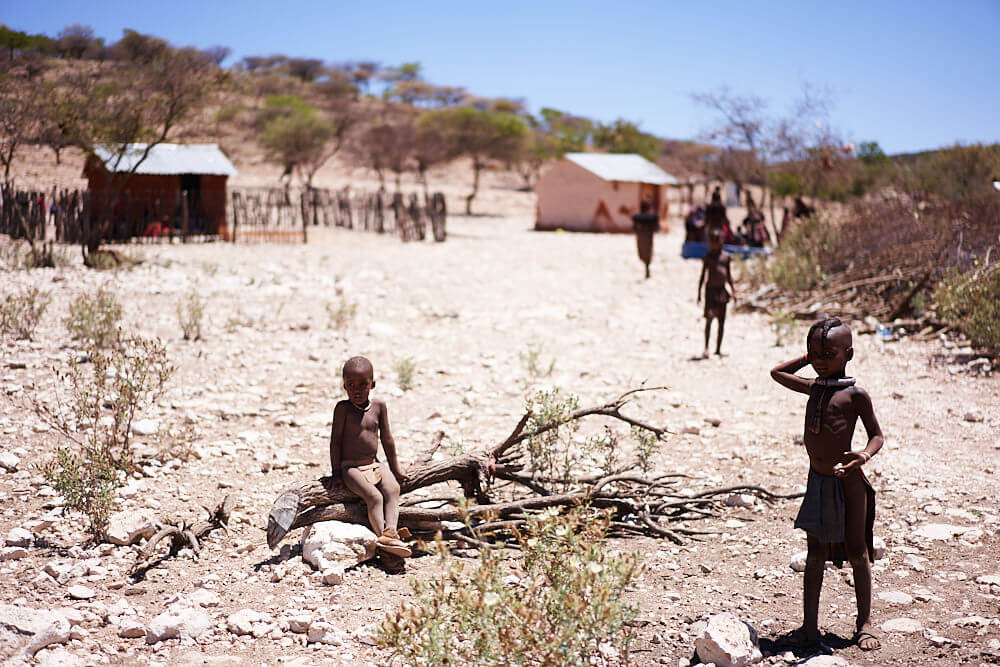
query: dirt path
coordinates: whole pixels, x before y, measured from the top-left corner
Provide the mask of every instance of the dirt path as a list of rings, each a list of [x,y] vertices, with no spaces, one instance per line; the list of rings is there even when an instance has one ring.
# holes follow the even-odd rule
[[[642,398],[630,409],[652,423],[665,423],[678,433],[664,444],[658,468],[691,473],[693,489],[749,482],[785,492],[805,482],[806,457],[797,442],[805,402],[769,381],[768,368],[803,351],[804,327],[780,348],[766,318],[738,313],[729,319],[723,359],[700,360],[702,321],[694,299],[699,263],[680,260],[678,233],[657,237],[652,279],[644,280],[631,236],[533,234],[527,215],[505,217],[452,218],[448,243],[402,245],[396,239],[355,232],[321,230],[304,246],[176,246],[145,249],[146,264],[109,276],[78,268],[0,275],[4,285],[35,283],[53,291],[54,301],[34,343],[5,343],[3,385],[12,401],[22,400],[33,384],[45,387],[70,344],[61,322],[71,297],[108,279],[126,302],[126,319],[142,332],[162,336],[178,369],[168,394],[148,416],[166,427],[187,420],[196,428],[199,459],[165,466],[128,486],[126,508],[179,518],[232,492],[241,499],[230,539],[211,539],[199,561],[182,557],[162,564],[141,584],[124,583],[126,549],[87,552],[77,547],[84,535],[66,518],[40,530],[50,546],[32,547],[24,558],[0,563],[0,601],[37,608],[72,607],[98,616],[123,600],[148,622],[176,596],[203,589],[220,594],[207,610],[216,627],[192,645],[118,638],[111,623],[89,619],[64,649],[86,661],[199,663],[205,655],[216,661],[275,663],[294,658],[339,664],[385,664],[385,653],[353,638],[341,646],[306,644],[304,636],[284,631],[266,638],[239,637],[225,630],[227,615],[245,607],[277,616],[291,608],[308,610],[349,633],[378,619],[410,592],[406,577],[359,565],[339,587],[325,587],[303,567],[275,575],[283,558],[265,548],[262,529],[269,504],[283,486],[326,472],[329,414],[340,394],[339,365],[351,354],[367,354],[376,366],[377,392],[387,398],[404,466],[442,430],[450,451],[502,440],[522,411],[525,396],[534,386],[559,386],[589,405],[643,382],[669,385],[672,391]],[[888,557],[875,565],[876,593],[906,593],[875,600],[875,622],[908,617],[920,623],[916,632],[886,634],[884,649],[873,656],[845,646],[837,654],[857,664],[947,664],[995,661],[1000,653],[999,587],[974,582],[978,576],[999,573],[1000,385],[996,378],[974,379],[927,360],[943,351],[939,343],[882,343],[873,336],[857,336],[851,370],[871,395],[889,442],[867,469],[880,496],[877,532],[888,544]],[[790,569],[789,558],[806,544],[791,526],[796,503],[732,511],[732,516],[698,526],[718,530],[718,537],[682,547],[642,539],[621,545],[648,553],[648,570],[632,596],[642,607],[637,663],[674,665],[693,654],[692,624],[717,611],[734,610],[770,640],[798,624],[801,576]],[[9,407],[0,423],[0,451],[18,452],[21,473],[0,473],[0,534],[43,514],[49,497],[31,465],[43,462],[57,441],[27,410]],[[855,604],[846,571],[828,574],[820,613],[823,627],[843,638],[850,635]],[[38,576],[53,559],[79,560],[91,556],[101,563],[81,580],[97,592],[88,602],[70,600],[65,587]],[[207,303],[206,341],[181,341],[175,305],[194,289]],[[406,358],[416,365],[414,389],[402,392],[393,367]],[[340,304],[356,304],[357,312],[341,330],[330,324]],[[533,351],[552,374],[531,378],[523,358]],[[433,576],[435,558],[412,559],[409,574]],[[948,539],[922,537],[922,526],[944,524]],[[154,436],[137,439],[139,448],[158,446]]]

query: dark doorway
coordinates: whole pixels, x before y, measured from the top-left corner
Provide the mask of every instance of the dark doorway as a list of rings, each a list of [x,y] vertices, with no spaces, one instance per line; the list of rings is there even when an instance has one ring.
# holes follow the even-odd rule
[[[180,184],[182,195],[186,197],[187,201],[189,221],[188,226],[189,233],[200,234],[206,233],[206,223],[201,204],[201,176],[198,174],[180,174]]]

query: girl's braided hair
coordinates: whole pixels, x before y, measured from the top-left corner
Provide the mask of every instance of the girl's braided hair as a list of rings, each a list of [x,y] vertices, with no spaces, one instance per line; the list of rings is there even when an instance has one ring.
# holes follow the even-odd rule
[[[838,318],[828,318],[814,323],[811,327],[807,335],[807,342],[812,339],[814,333],[819,331],[821,336],[821,349],[824,354],[826,353],[826,341],[830,330],[840,326],[844,323]]]

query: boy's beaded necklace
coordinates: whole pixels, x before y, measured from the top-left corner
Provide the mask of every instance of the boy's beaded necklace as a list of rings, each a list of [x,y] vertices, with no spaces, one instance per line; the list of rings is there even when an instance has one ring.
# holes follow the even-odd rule
[[[837,390],[855,385],[856,379],[852,377],[843,377],[841,378],[816,378],[813,383],[821,388],[821,392],[818,403],[809,423],[809,431],[815,434],[819,434],[822,429],[822,416],[833,394]],[[832,388],[835,391],[827,391]]]

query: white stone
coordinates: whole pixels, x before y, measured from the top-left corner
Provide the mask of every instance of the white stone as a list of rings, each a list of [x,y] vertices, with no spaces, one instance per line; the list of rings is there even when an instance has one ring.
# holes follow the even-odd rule
[[[40,650],[50,645],[68,641],[71,628],[70,624],[65,617],[50,610],[41,610],[0,603],[0,627],[10,628],[18,635],[27,639],[23,648],[26,655],[30,657]]]
[[[77,562],[63,559],[55,559],[46,563],[43,568],[43,572],[56,580],[59,584],[65,584],[70,580],[84,575],[86,571],[86,566],[79,566]]]
[[[968,627],[983,628],[989,626],[991,622],[990,619],[981,616],[975,615],[951,620],[949,625],[961,627]]]
[[[1000,586],[1000,574],[994,574],[990,575],[983,575],[979,576],[975,579],[976,583],[992,586]],[[3,560],[2,556],[0,556],[0,560]]]
[[[328,566],[322,573],[322,580],[325,585],[338,585],[344,582],[345,568],[341,563],[336,565]]]
[[[950,540],[965,533],[970,529],[962,526],[938,523],[930,523],[917,527],[912,534],[917,537],[924,538],[930,540]]]
[[[149,645],[166,639],[187,637],[195,639],[209,630],[212,626],[211,618],[205,613],[193,608],[175,605],[154,618],[147,627],[146,640]]]
[[[307,640],[311,643],[319,643],[339,646],[344,644],[344,636],[342,632],[331,624],[324,621],[316,621],[310,625],[307,634]]]
[[[696,422],[691,422],[684,426],[682,430],[682,434],[700,435],[700,424]]]
[[[38,652],[35,657],[40,667],[83,667],[88,664],[88,661],[81,657],[76,655],[61,647],[49,649],[44,649]]]
[[[198,588],[185,597],[193,604],[202,607],[218,607],[221,603],[221,597],[217,592],[202,588]]]
[[[878,598],[891,604],[904,605],[913,603],[913,597],[902,591],[882,591],[878,593]]]
[[[147,436],[156,434],[159,429],[159,421],[152,419],[140,419],[132,422],[131,427],[132,433],[142,436]]]
[[[373,646],[378,646],[378,624],[367,624],[359,627],[354,633],[355,638],[361,643]]]
[[[28,530],[22,527],[15,527],[8,532],[5,541],[6,546],[21,547],[31,547],[34,541],[34,535]]]
[[[340,569],[342,578],[343,569],[372,558],[375,553],[376,536],[372,531],[362,525],[333,521],[316,523],[303,535],[302,546],[302,558],[324,574]]]
[[[982,412],[976,408],[965,413],[964,418],[965,421],[975,423],[984,421],[984,417]]]
[[[808,555],[808,551],[802,551],[793,555],[790,560],[790,565],[791,569],[797,572],[804,572],[806,565],[806,559]]]
[[[798,664],[802,667],[849,667],[850,663],[843,657],[831,655],[818,655]],[[787,662],[796,663],[798,659],[794,658]]]
[[[126,546],[137,543],[140,539],[152,537],[159,528],[159,524],[142,510],[133,510],[114,514],[109,519],[109,525],[106,535],[107,541],[115,545]]]
[[[17,560],[25,557],[29,554],[26,548],[12,546],[10,547],[6,547],[0,548],[0,562],[11,560]]]
[[[239,635],[249,635],[254,634],[254,626],[260,624],[265,621],[265,616],[256,610],[246,608],[230,614],[227,619],[227,629],[234,634]]]
[[[81,584],[78,584],[67,587],[67,593],[71,598],[79,600],[87,600],[92,598],[97,594],[94,590]]]
[[[139,638],[146,635],[146,631],[145,626],[142,620],[136,617],[120,617],[117,624],[117,636],[124,638]]]
[[[313,622],[315,617],[309,612],[303,611],[288,614],[285,618],[287,622],[290,631],[296,633],[306,633]]]
[[[881,627],[884,632],[907,633],[911,633],[920,632],[923,628],[922,624],[917,620],[903,617],[889,620],[883,623]]]
[[[20,458],[12,452],[4,451],[0,453],[0,466],[9,472],[13,472],[17,471],[20,462]]]
[[[704,629],[695,640],[695,650],[702,663],[713,663],[721,667],[740,667],[758,662],[762,659],[756,631],[749,625],[730,612],[710,616]]]

